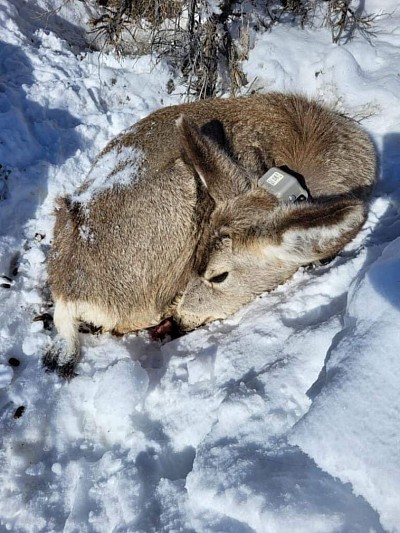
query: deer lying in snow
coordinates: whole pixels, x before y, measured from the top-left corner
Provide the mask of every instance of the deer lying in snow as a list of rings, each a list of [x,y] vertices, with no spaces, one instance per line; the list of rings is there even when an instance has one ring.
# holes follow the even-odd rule
[[[44,364],[65,377],[72,377],[79,354],[78,325],[82,321],[122,334],[156,325],[166,317],[173,317],[185,331],[213,320],[227,317],[262,292],[273,289],[286,280],[301,266],[335,255],[357,234],[366,219],[367,201],[376,176],[375,150],[368,136],[356,123],[301,96],[271,93],[244,98],[209,100],[161,109],[141,121],[109,143],[98,157],[85,182],[74,195],[58,201],[52,250],[49,257],[49,277],[55,305],[54,321],[58,332],[54,345],[44,358]],[[302,202],[282,202],[267,188],[260,185],[260,179],[273,166],[293,174],[309,199]]]

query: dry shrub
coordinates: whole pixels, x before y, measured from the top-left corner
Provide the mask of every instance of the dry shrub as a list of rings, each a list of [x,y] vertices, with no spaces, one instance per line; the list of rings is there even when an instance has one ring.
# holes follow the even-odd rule
[[[187,88],[187,98],[207,98],[226,91],[236,95],[247,81],[240,64],[247,58],[250,42],[250,30],[271,29],[278,23],[288,23],[311,26],[323,22],[331,28],[333,43],[347,42],[357,30],[368,38],[373,34],[371,29],[375,16],[366,14],[357,0],[219,0],[96,0],[101,13],[91,21],[95,38],[107,46],[112,46],[119,56],[129,52],[138,53],[153,52],[156,57],[166,59],[173,68],[180,73]],[[173,90],[173,85],[168,89]]]
[[[241,3],[228,0],[220,1],[220,9],[212,10],[206,0],[168,0],[164,2],[153,0],[98,0],[98,4],[104,12],[91,20],[94,38],[105,46],[111,46],[120,56],[130,49],[128,39],[135,43],[137,51],[150,51],[155,53],[156,57],[166,59],[173,68],[179,70],[187,87],[187,98],[207,98],[215,95],[223,90],[230,90],[234,95],[247,81],[239,64],[247,57],[249,42],[249,33],[243,22],[237,24],[237,15],[233,13],[233,8]],[[137,30],[146,30],[147,43],[150,43],[149,50],[140,45]],[[232,38],[232,21],[236,24],[235,34],[238,40]]]
[[[181,13],[182,5],[182,0],[123,0],[98,0],[99,5],[110,10],[110,12],[115,14],[122,11],[131,21],[139,24],[144,20],[155,27],[160,24],[165,20],[175,18]]]
[[[237,29],[238,40],[232,38],[232,6],[236,3],[228,0],[220,3],[220,13],[212,12],[205,1],[190,0],[187,6],[187,22],[185,26],[177,25],[173,28],[159,28],[154,34],[152,43],[159,56],[164,58],[179,68],[187,85],[187,97],[206,98],[213,96],[222,91],[229,90],[234,95],[247,81],[239,64],[247,57],[249,45],[248,32],[244,26]]]
[[[353,0],[329,0],[327,12],[325,20],[327,26],[331,28],[332,40],[334,43],[338,43],[342,40],[347,43],[353,36],[355,32],[359,32],[368,40],[374,35],[373,30],[373,23],[378,15],[370,14],[365,13],[363,8],[359,5],[355,8]]]
[[[97,0],[97,3],[101,10],[99,16],[93,18],[89,21],[93,29],[92,32],[95,41],[101,41],[101,49],[105,46],[111,46],[116,52],[120,56],[132,51],[138,52],[143,51],[143,46],[135,46],[137,39],[137,30],[141,29],[145,29],[152,33],[164,22],[169,19],[173,20],[180,17],[183,1],[179,0]]]

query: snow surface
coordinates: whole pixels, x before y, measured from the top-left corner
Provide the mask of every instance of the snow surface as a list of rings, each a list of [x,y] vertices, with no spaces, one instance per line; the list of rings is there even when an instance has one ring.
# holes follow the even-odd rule
[[[162,346],[142,334],[116,339],[110,336],[82,336],[84,354],[77,377],[68,384],[42,370],[40,359],[54,336],[36,316],[49,310],[46,267],[56,195],[74,192],[109,139],[158,107],[180,102],[179,85],[176,94],[167,96],[168,68],[145,57],[118,62],[112,55],[86,51],[78,22],[86,13],[81,2],[66,3],[60,11],[44,17],[45,1],[0,0],[0,198],[0,272],[9,277],[1,281],[0,332],[0,530],[18,532],[265,532],[400,532],[400,395],[398,391],[400,296],[400,11],[395,0],[366,0],[368,12],[387,11],[375,21],[370,41],[358,36],[344,46],[333,45],[327,28],[302,30],[286,25],[258,35],[245,70],[254,90],[297,90],[337,105],[338,109],[362,120],[379,149],[382,171],[365,228],[331,265],[298,272],[289,282],[252,303],[230,319],[209,325]],[[8,363],[12,357],[21,361],[18,367]]]

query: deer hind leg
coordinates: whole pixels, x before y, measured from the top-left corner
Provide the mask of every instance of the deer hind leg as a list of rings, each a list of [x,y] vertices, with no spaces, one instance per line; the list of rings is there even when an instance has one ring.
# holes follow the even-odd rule
[[[57,330],[57,334],[51,347],[45,355],[42,361],[45,367],[50,371],[55,371],[63,378],[70,379],[76,375],[75,368],[80,356],[79,330],[79,326],[82,320],[94,326],[100,327],[104,331],[111,331],[115,326],[118,321],[118,316],[106,309],[93,303],[81,301],[66,301],[59,299],[55,301],[54,322]]]
[[[43,365],[50,371],[55,371],[62,377],[69,379],[75,376],[75,368],[80,354],[78,332],[79,322],[77,314],[77,305],[73,302],[66,302],[60,299],[55,301],[54,322],[58,333],[55,338],[51,347],[44,356],[42,360]]]

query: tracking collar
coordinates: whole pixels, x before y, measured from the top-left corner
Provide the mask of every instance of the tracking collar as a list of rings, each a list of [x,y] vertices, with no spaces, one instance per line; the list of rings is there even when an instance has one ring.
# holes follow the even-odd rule
[[[288,203],[302,202],[308,199],[310,195],[300,184],[297,178],[288,172],[276,167],[271,167],[258,181],[258,186],[267,190],[277,197],[281,202]]]
[[[289,203],[303,202],[311,197],[307,190],[302,187],[296,177],[280,168],[272,167],[258,180],[258,186],[264,188],[270,192],[282,202]],[[315,268],[315,267],[324,266],[332,261],[334,257],[331,257],[309,263],[308,267]]]

